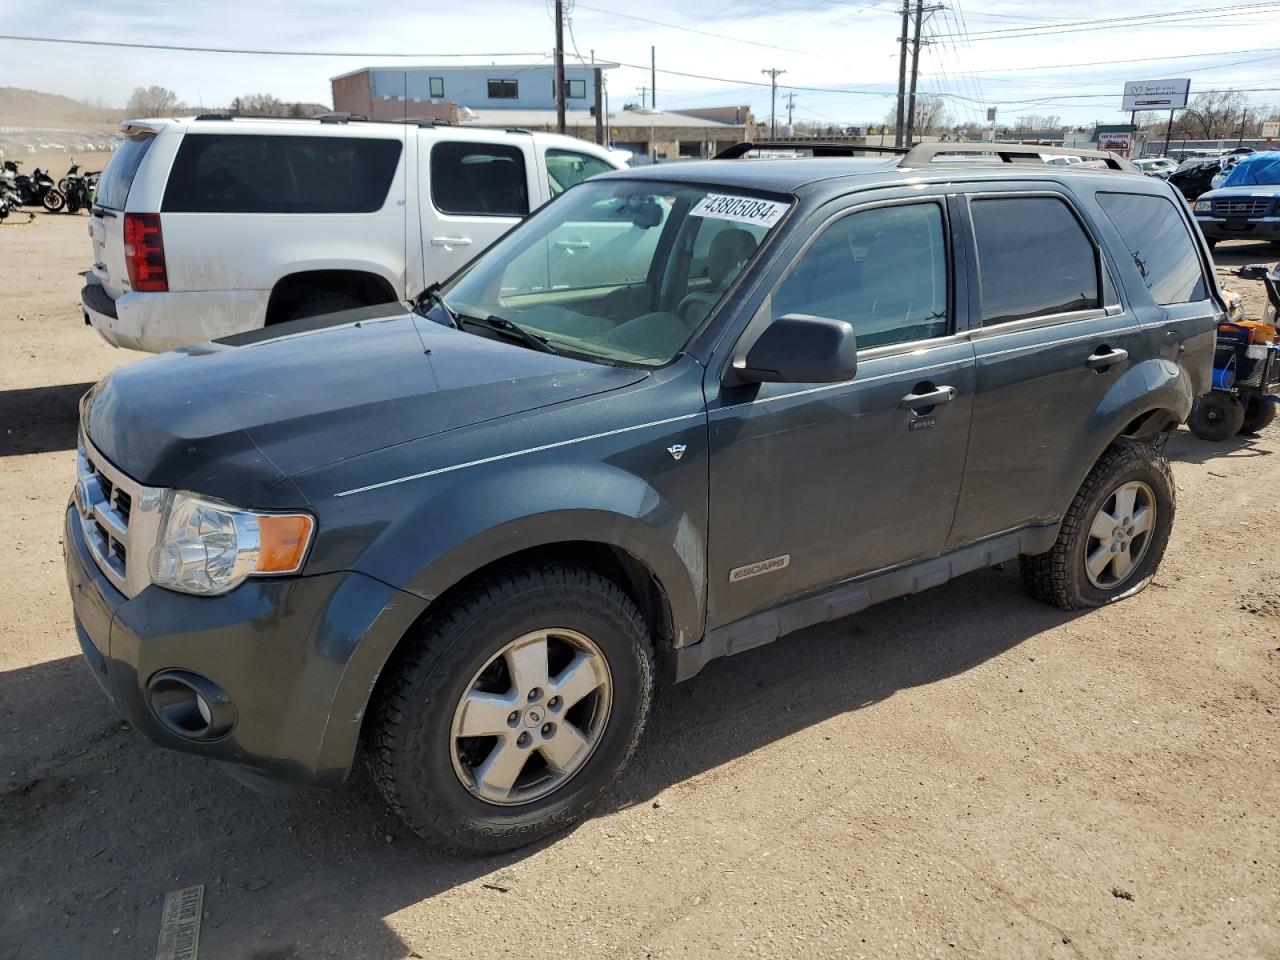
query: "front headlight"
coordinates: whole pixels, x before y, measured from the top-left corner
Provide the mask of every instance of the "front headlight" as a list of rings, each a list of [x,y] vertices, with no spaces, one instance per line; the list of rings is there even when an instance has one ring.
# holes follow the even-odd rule
[[[1198,213],[1204,212],[1206,213],[1211,211],[1212,205],[1212,201],[1208,200],[1197,200],[1194,204],[1194,211]]]
[[[291,574],[300,571],[314,530],[314,519],[308,514],[256,513],[175,491],[169,497],[156,546],[148,557],[151,583],[180,592],[201,595],[216,595],[232,590],[250,576]]]

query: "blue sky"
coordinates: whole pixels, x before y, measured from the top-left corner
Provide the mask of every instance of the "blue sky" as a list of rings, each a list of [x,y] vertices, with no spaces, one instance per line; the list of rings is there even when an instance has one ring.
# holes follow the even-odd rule
[[[354,57],[247,56],[108,49],[0,41],[0,83],[123,104],[134,85],[167,85],[189,104],[223,105],[239,93],[270,92],[283,99],[329,101],[329,77],[369,63],[433,62],[433,53],[485,54],[451,63],[528,62],[550,57],[554,31],[546,0],[489,0],[485,4],[309,1],[305,4],[239,0],[162,3],[145,0],[44,0],[38,18],[22,15],[38,8],[17,0],[0,0],[7,33],[243,48],[368,52]],[[948,0],[947,9],[931,15],[925,34],[938,36],[922,53],[921,91],[948,94],[951,114],[960,120],[981,118],[987,105],[996,105],[1002,122],[1024,114],[1059,114],[1066,122],[1117,121],[1123,81],[1191,76],[1193,90],[1280,87],[1280,1],[1213,15],[1190,14],[1177,22],[1031,36],[988,33],[1029,27],[1042,32],[1056,23],[1241,5],[1248,0],[1032,3],[1009,0]],[[897,72],[898,0],[652,0],[644,5],[613,0],[590,0],[571,9],[572,38],[580,55],[644,66],[654,44],[660,68],[724,79],[658,75],[658,107],[749,103],[759,118],[769,115],[769,93],[763,68],[780,67],[780,107],[789,85],[795,89],[796,119],[857,123],[880,120],[892,106]],[[648,70],[621,68],[610,73],[611,107],[638,98],[637,87],[648,82]],[[1279,90],[1249,93],[1254,104],[1280,103]],[[418,60],[392,61],[373,53],[422,53]]]

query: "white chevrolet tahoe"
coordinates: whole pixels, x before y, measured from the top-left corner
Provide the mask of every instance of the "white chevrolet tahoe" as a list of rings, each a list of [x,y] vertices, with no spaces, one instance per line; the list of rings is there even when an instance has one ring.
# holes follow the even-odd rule
[[[551,134],[348,120],[285,120],[207,116],[190,119],[130,120],[121,125],[125,137],[102,175],[90,222],[94,261],[81,294],[84,318],[112,345],[157,352],[298,318],[411,297],[433,283],[445,280],[531,211],[581,179],[626,165],[616,154],[579,139]]]

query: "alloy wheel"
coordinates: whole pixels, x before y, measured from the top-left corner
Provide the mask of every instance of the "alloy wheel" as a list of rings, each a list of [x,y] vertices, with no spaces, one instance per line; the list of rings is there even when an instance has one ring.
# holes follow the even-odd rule
[[[612,707],[612,679],[603,652],[586,636],[570,629],[547,629],[524,634],[506,645],[473,677],[456,708],[450,731],[451,755],[456,776],[471,794],[491,804],[512,805],[536,801],[560,788],[584,767],[603,735]]]
[[[1156,501],[1152,488],[1140,481],[1129,481],[1116,489],[1102,505],[1091,524],[1084,555],[1086,574],[1090,583],[1100,590],[1112,590],[1128,580],[1140,564],[1149,546],[1156,519]]]

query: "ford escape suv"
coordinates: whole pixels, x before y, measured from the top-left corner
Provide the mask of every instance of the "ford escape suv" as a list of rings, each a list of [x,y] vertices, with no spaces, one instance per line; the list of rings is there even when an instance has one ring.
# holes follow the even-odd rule
[[[1201,237],[1171,186],[1139,174],[1024,162],[1018,147],[969,163],[933,163],[945,145],[884,159],[718,160],[608,174],[573,186],[414,307],[375,306],[203,344],[121,367],[82,400],[77,484],[65,518],[66,568],[83,655],[118,710],[159,745],[204,756],[263,789],[340,784],[362,750],[388,803],[422,836],[463,850],[494,851],[528,843],[579,818],[627,761],[643,732],[656,679],[686,680],[716,658],[1018,556],[1032,595],[1071,610],[1129,597],[1151,581],[1168,542],[1176,504],[1161,441],[1209,386],[1216,323],[1225,313]]]

